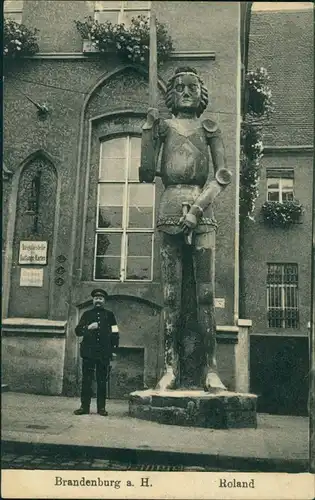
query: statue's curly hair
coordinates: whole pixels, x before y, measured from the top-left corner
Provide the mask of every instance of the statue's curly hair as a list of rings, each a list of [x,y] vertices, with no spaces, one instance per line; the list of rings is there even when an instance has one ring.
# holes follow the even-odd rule
[[[207,106],[209,101],[208,91],[203,82],[203,81],[194,68],[188,67],[180,67],[176,69],[176,70],[173,76],[167,81],[165,100],[166,105],[173,115],[177,116],[177,111],[174,107],[174,103],[173,90],[174,81],[179,73],[191,73],[195,74],[199,81],[201,86],[201,96],[200,103],[199,107],[197,111],[197,115],[198,117],[203,113]]]

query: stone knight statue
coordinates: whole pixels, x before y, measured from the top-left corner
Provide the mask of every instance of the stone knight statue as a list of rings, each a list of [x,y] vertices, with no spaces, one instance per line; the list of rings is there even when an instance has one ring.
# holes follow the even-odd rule
[[[200,385],[205,391],[214,392],[226,389],[220,379],[217,371],[216,356],[216,328],[214,302],[215,237],[217,225],[213,213],[213,203],[215,198],[231,181],[231,173],[227,170],[224,146],[220,129],[214,121],[200,118],[208,104],[208,93],[201,78],[193,68],[178,68],[167,84],[166,103],[173,116],[169,119],[161,119],[156,108],[149,108],[146,122],[143,127],[141,162],[139,173],[140,182],[153,182],[156,175],[160,176],[165,188],[160,202],[157,227],[161,235],[161,271],[163,287],[164,313],[164,368],[162,376],[157,385],[157,390],[180,389],[180,352],[179,345],[181,316],[185,313],[181,310],[182,288],[183,255],[187,246],[191,247],[196,296],[198,327],[201,335],[205,357]]]

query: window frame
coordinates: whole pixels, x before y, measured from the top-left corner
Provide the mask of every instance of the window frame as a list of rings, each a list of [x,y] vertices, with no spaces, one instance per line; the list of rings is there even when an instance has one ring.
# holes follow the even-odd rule
[[[154,182],[146,184],[153,186],[152,221],[152,228],[128,228],[129,200],[129,186],[134,185],[140,185],[139,181],[128,178],[131,156],[131,138],[135,137],[141,139],[141,135],[134,133],[127,133],[125,134],[118,134],[114,136],[108,136],[100,141],[99,152],[99,165],[97,185],[97,197],[95,227],[94,251],[93,270],[93,280],[99,282],[136,283],[148,283],[153,281],[154,257],[155,231],[156,190]],[[116,279],[96,278],[97,239],[99,234],[121,234],[120,263],[120,277]],[[128,234],[151,234],[151,250],[150,279],[127,279],[128,250]],[[98,228],[99,215],[100,185],[109,184],[123,185],[125,195],[122,200],[122,227],[116,228]],[[100,180],[102,157],[102,145],[109,140],[121,138],[127,139],[127,146],[125,160],[125,176],[123,181],[111,180],[112,179]]]
[[[267,327],[274,329],[299,329],[299,284],[298,263],[267,263],[266,297],[267,313]],[[281,282],[270,282],[268,278],[270,274],[270,268],[277,266],[281,271]],[[280,291],[280,296],[281,306],[270,306],[270,294],[271,289],[278,290]],[[270,325],[269,313],[273,311],[280,311],[282,316],[279,320],[280,326]],[[285,281],[286,269],[287,265],[295,268],[294,277],[295,275],[297,280],[291,283]],[[295,305],[290,307],[286,306],[286,292],[289,288],[293,290],[293,301]],[[289,318],[287,313],[294,310],[296,313],[295,325],[290,327],[288,324]]]
[[[294,169],[267,169],[266,174],[266,201],[278,203],[282,203],[287,200],[283,200],[283,194],[286,192],[291,192],[291,191],[285,191],[284,182],[289,180],[292,181],[292,198],[294,200],[295,199],[294,178]],[[275,188],[269,189],[268,182],[273,181],[278,183],[278,189]],[[269,200],[269,193],[278,193],[278,200]]]
[[[117,8],[113,7],[103,7],[100,9],[96,8],[98,2],[95,2],[94,9],[94,20],[97,20],[97,13],[102,12],[117,12],[118,14],[117,20],[117,24],[121,24],[124,23],[124,12],[142,12],[146,13],[147,17],[150,17],[151,4],[151,0],[148,0],[141,2],[146,6],[142,7],[138,6],[138,7],[125,6],[126,4],[126,0],[119,0],[121,1],[116,3],[120,3],[120,7],[117,5]]]

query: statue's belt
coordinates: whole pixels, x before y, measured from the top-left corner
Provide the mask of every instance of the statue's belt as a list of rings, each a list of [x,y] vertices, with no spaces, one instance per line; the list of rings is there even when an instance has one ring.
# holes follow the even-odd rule
[[[180,224],[180,217],[163,216],[159,216],[157,222],[157,227],[166,225],[175,226],[179,226]],[[207,226],[211,226],[216,228],[219,226],[214,218],[206,217],[201,217],[201,218],[198,223],[198,226],[206,225]]]

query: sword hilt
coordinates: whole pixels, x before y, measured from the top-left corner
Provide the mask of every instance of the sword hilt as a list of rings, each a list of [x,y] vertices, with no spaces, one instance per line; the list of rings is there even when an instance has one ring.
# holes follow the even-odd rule
[[[187,202],[182,202],[182,210],[183,216],[186,216],[188,213],[190,209],[190,204]],[[184,236],[185,241],[187,245],[191,245],[192,243],[192,231],[189,231],[187,235],[186,233]]]

